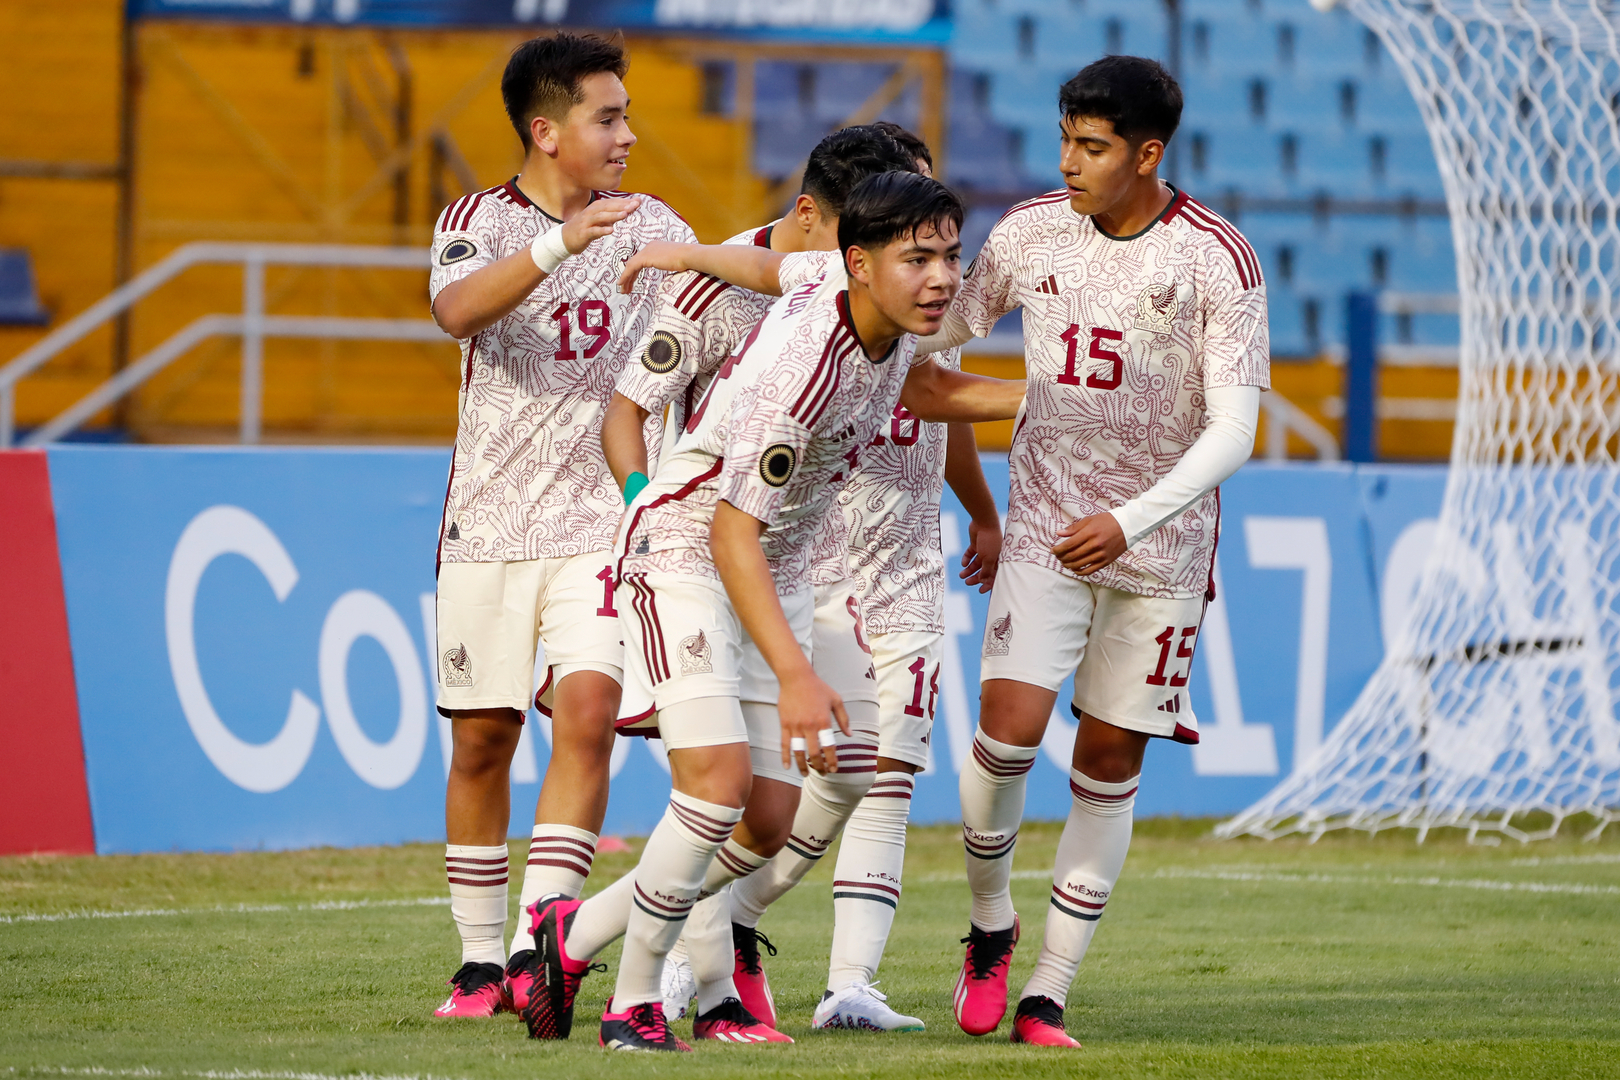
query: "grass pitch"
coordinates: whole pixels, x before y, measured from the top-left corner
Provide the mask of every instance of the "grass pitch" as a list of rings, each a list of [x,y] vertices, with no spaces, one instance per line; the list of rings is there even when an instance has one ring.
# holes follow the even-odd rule
[[[515,1017],[446,1022],[429,1017],[460,954],[443,894],[441,846],[224,855],[0,859],[0,1076],[195,1077],[217,1080],[325,1080],[330,1077],[501,1078],[631,1076],[730,1076],[1585,1077],[1620,1077],[1620,836],[1485,848],[1441,836],[1418,847],[1409,835],[1265,843],[1208,840],[1209,822],[1140,821],[1128,866],[1069,1001],[1068,1028],[1086,1047],[1074,1053],[1008,1045],[1005,1030],[976,1041],[956,1030],[949,1007],[968,905],[956,830],[914,829],[901,911],[881,977],[895,1007],[925,1018],[930,1030],[917,1035],[813,1034],[807,1025],[823,985],[830,932],[832,856],[762,924],[782,951],[768,966],[790,1047],[700,1046],[694,1055],[611,1055],[595,1047],[595,1025],[612,976],[586,980],[571,1043],[531,1043]],[[1027,925],[1012,971],[1014,994],[1032,967],[1044,918],[1057,825],[1027,825],[1020,839],[1014,893]],[[600,857],[592,884],[605,884],[631,865],[635,854]]]

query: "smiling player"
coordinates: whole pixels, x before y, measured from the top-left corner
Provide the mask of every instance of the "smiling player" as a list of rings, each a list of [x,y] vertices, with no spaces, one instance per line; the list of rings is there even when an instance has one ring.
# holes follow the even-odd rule
[[[525,149],[522,171],[509,182],[459,200],[441,214],[432,240],[432,316],[461,343],[463,365],[458,432],[440,532],[437,596],[438,706],[452,721],[453,751],[446,798],[446,871],[464,960],[436,1017],[484,1016],[525,1002],[533,976],[533,948],[524,922],[508,955],[503,942],[507,905],[509,768],[530,701],[553,713],[553,748],[536,815],[523,894],[578,894],[592,862],[608,793],[608,766],[622,678],[623,646],[611,591],[610,548],[623,505],[601,454],[599,423],[615,378],[651,314],[656,277],[631,296],[620,295],[615,282],[625,261],[649,240],[691,240],[691,230],[657,199],[616,193],[635,139],[628,126],[624,50],[602,38],[561,33],[518,45],[502,77],[502,101]],[[540,696],[532,694],[537,641],[543,642],[550,670]]]

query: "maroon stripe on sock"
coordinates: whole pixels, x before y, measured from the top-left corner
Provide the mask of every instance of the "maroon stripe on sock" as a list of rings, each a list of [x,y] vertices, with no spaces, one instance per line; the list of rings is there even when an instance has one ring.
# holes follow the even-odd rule
[[[508,879],[503,877],[496,881],[472,880],[452,876],[448,876],[447,880],[449,884],[454,885],[482,888],[494,888],[498,886],[503,887],[508,884]]]
[[[740,878],[748,875],[758,869],[757,865],[748,864],[722,846],[715,857],[730,871]]]
[[[489,859],[479,859],[461,856],[454,856],[446,855],[446,864],[453,863],[472,865],[506,865],[509,861],[507,856]]]
[[[899,889],[891,886],[873,883],[843,880],[835,880],[833,888],[847,887],[860,888],[881,891],[897,897],[901,894]]]
[[[527,863],[528,866],[542,866],[565,869],[569,870],[583,877],[589,876],[590,866],[567,860],[559,859],[550,859],[530,858]]]
[[[1054,885],[1053,894],[1064,902],[1100,912],[1106,905],[1106,900],[1100,903],[1095,903],[1077,898],[1063,891],[1061,887]]]
[[[545,855],[562,857],[579,860],[588,865],[593,862],[594,852],[589,849],[582,850],[574,847],[537,843],[530,846],[530,856]]]
[[[701,838],[721,845],[731,834],[735,825],[718,822],[700,813],[688,809],[671,801],[670,806],[679,822]]]
[[[541,844],[556,844],[574,847],[585,853],[594,854],[595,849],[594,845],[574,838],[549,834],[542,834],[531,839],[531,850]]]
[[[684,914],[692,905],[696,898],[688,898],[683,905],[673,906],[663,901],[653,899],[638,883],[635,888],[638,897],[648,906],[676,915]]]
[[[1071,779],[1070,786],[1072,795],[1076,798],[1088,801],[1108,803],[1116,803],[1132,798],[1137,794],[1138,786],[1133,786],[1129,791],[1119,794],[1107,794],[1086,789]]]
[[[975,742],[973,746],[973,753],[975,760],[985,772],[998,777],[1014,777],[1026,774],[1033,766],[1034,757],[1021,761],[1000,758],[985,749],[981,743]]]
[[[968,847],[981,852],[999,852],[1004,851],[1015,843],[1017,838],[1017,832],[1010,834],[1005,840],[998,843],[989,844],[974,840],[964,830],[964,843]]]

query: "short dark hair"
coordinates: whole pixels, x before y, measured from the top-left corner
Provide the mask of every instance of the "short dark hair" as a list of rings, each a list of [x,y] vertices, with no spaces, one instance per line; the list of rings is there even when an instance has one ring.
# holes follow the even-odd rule
[[[812,197],[825,215],[842,216],[848,199],[857,186],[871,176],[892,171],[916,173],[915,158],[893,139],[872,125],[859,125],[834,131],[819,142],[808,157],[800,192]]]
[[[505,109],[525,148],[530,144],[529,122],[537,115],[560,121],[570,108],[583,100],[582,81],[591,75],[607,71],[622,79],[627,72],[628,63],[622,42],[616,35],[611,39],[592,34],[557,33],[524,41],[514,49],[502,76],[501,91]]]
[[[1116,134],[1134,144],[1154,138],[1167,144],[1179,125],[1183,104],[1182,90],[1174,77],[1159,63],[1149,58],[1123,55],[1110,55],[1094,61],[1063,85],[1059,92],[1059,108],[1064,119],[1084,117],[1110,121]]]
[[[890,121],[880,120],[873,122],[870,126],[891,138],[914,159],[920,159],[932,170],[934,164],[930,149],[924,140],[902,126]]]
[[[947,220],[960,232],[965,214],[964,205],[955,193],[938,181],[912,172],[892,171],[870,177],[860,183],[850,195],[838,225],[838,246],[847,259],[848,249],[858,246],[869,250],[882,247],[902,237],[913,236],[926,225],[941,232]]]

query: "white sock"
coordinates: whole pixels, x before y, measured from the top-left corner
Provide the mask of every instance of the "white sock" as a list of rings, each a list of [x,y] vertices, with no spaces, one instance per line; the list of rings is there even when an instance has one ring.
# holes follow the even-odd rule
[[[578,898],[591,868],[598,835],[577,827],[555,824],[542,824],[534,826],[520,896],[519,916],[509,955],[534,947],[528,907],[543,896],[560,892],[571,899]]]
[[[577,909],[564,945],[567,955],[574,959],[590,959],[626,933],[634,891],[635,870],[632,869],[606,888],[589,898]]]
[[[661,1001],[661,978],[663,962],[680,935],[690,911],[701,892],[709,866],[743,814],[741,809],[712,804],[677,791],[672,793],[667,811],[650,838],[635,872],[633,904],[629,917],[614,994],[614,1007],[620,1011],[641,1004]]]
[[[748,928],[757,926],[765,910],[794,887],[816,864],[839,834],[873,781],[874,772],[840,772],[829,774],[812,772],[805,780],[787,844],[764,868],[739,882],[732,888],[732,919]]]
[[[698,1015],[704,1014],[729,998],[739,997],[734,981],[735,954],[731,924],[731,894],[734,882],[752,875],[770,861],[730,839],[722,847],[711,865],[703,886],[704,896],[693,908],[688,919],[683,939],[697,985]]]
[[[982,730],[976,731],[971,760],[961,772],[959,790],[963,824],[966,870],[972,896],[971,923],[986,932],[1011,929],[1016,918],[1010,895],[1012,856],[1024,807],[1027,774],[1033,764],[1039,748],[1011,746],[988,737]]]
[[[1130,844],[1138,777],[1119,783],[1102,783],[1071,769],[1072,807],[1059,843],[1054,867],[1054,884],[1042,949],[1033,972],[1020,997],[1045,996],[1063,1005],[1124,862]]]
[[[835,921],[827,988],[835,992],[858,981],[873,983],[893,924],[901,890],[907,825],[914,783],[911,773],[897,772],[880,773],[846,825],[835,870],[833,890]]]
[[[492,963],[503,967],[507,956],[502,948],[507,911],[508,851],[505,845],[482,846],[464,845],[446,845],[445,865],[451,899],[451,912],[462,940],[462,962]]]

